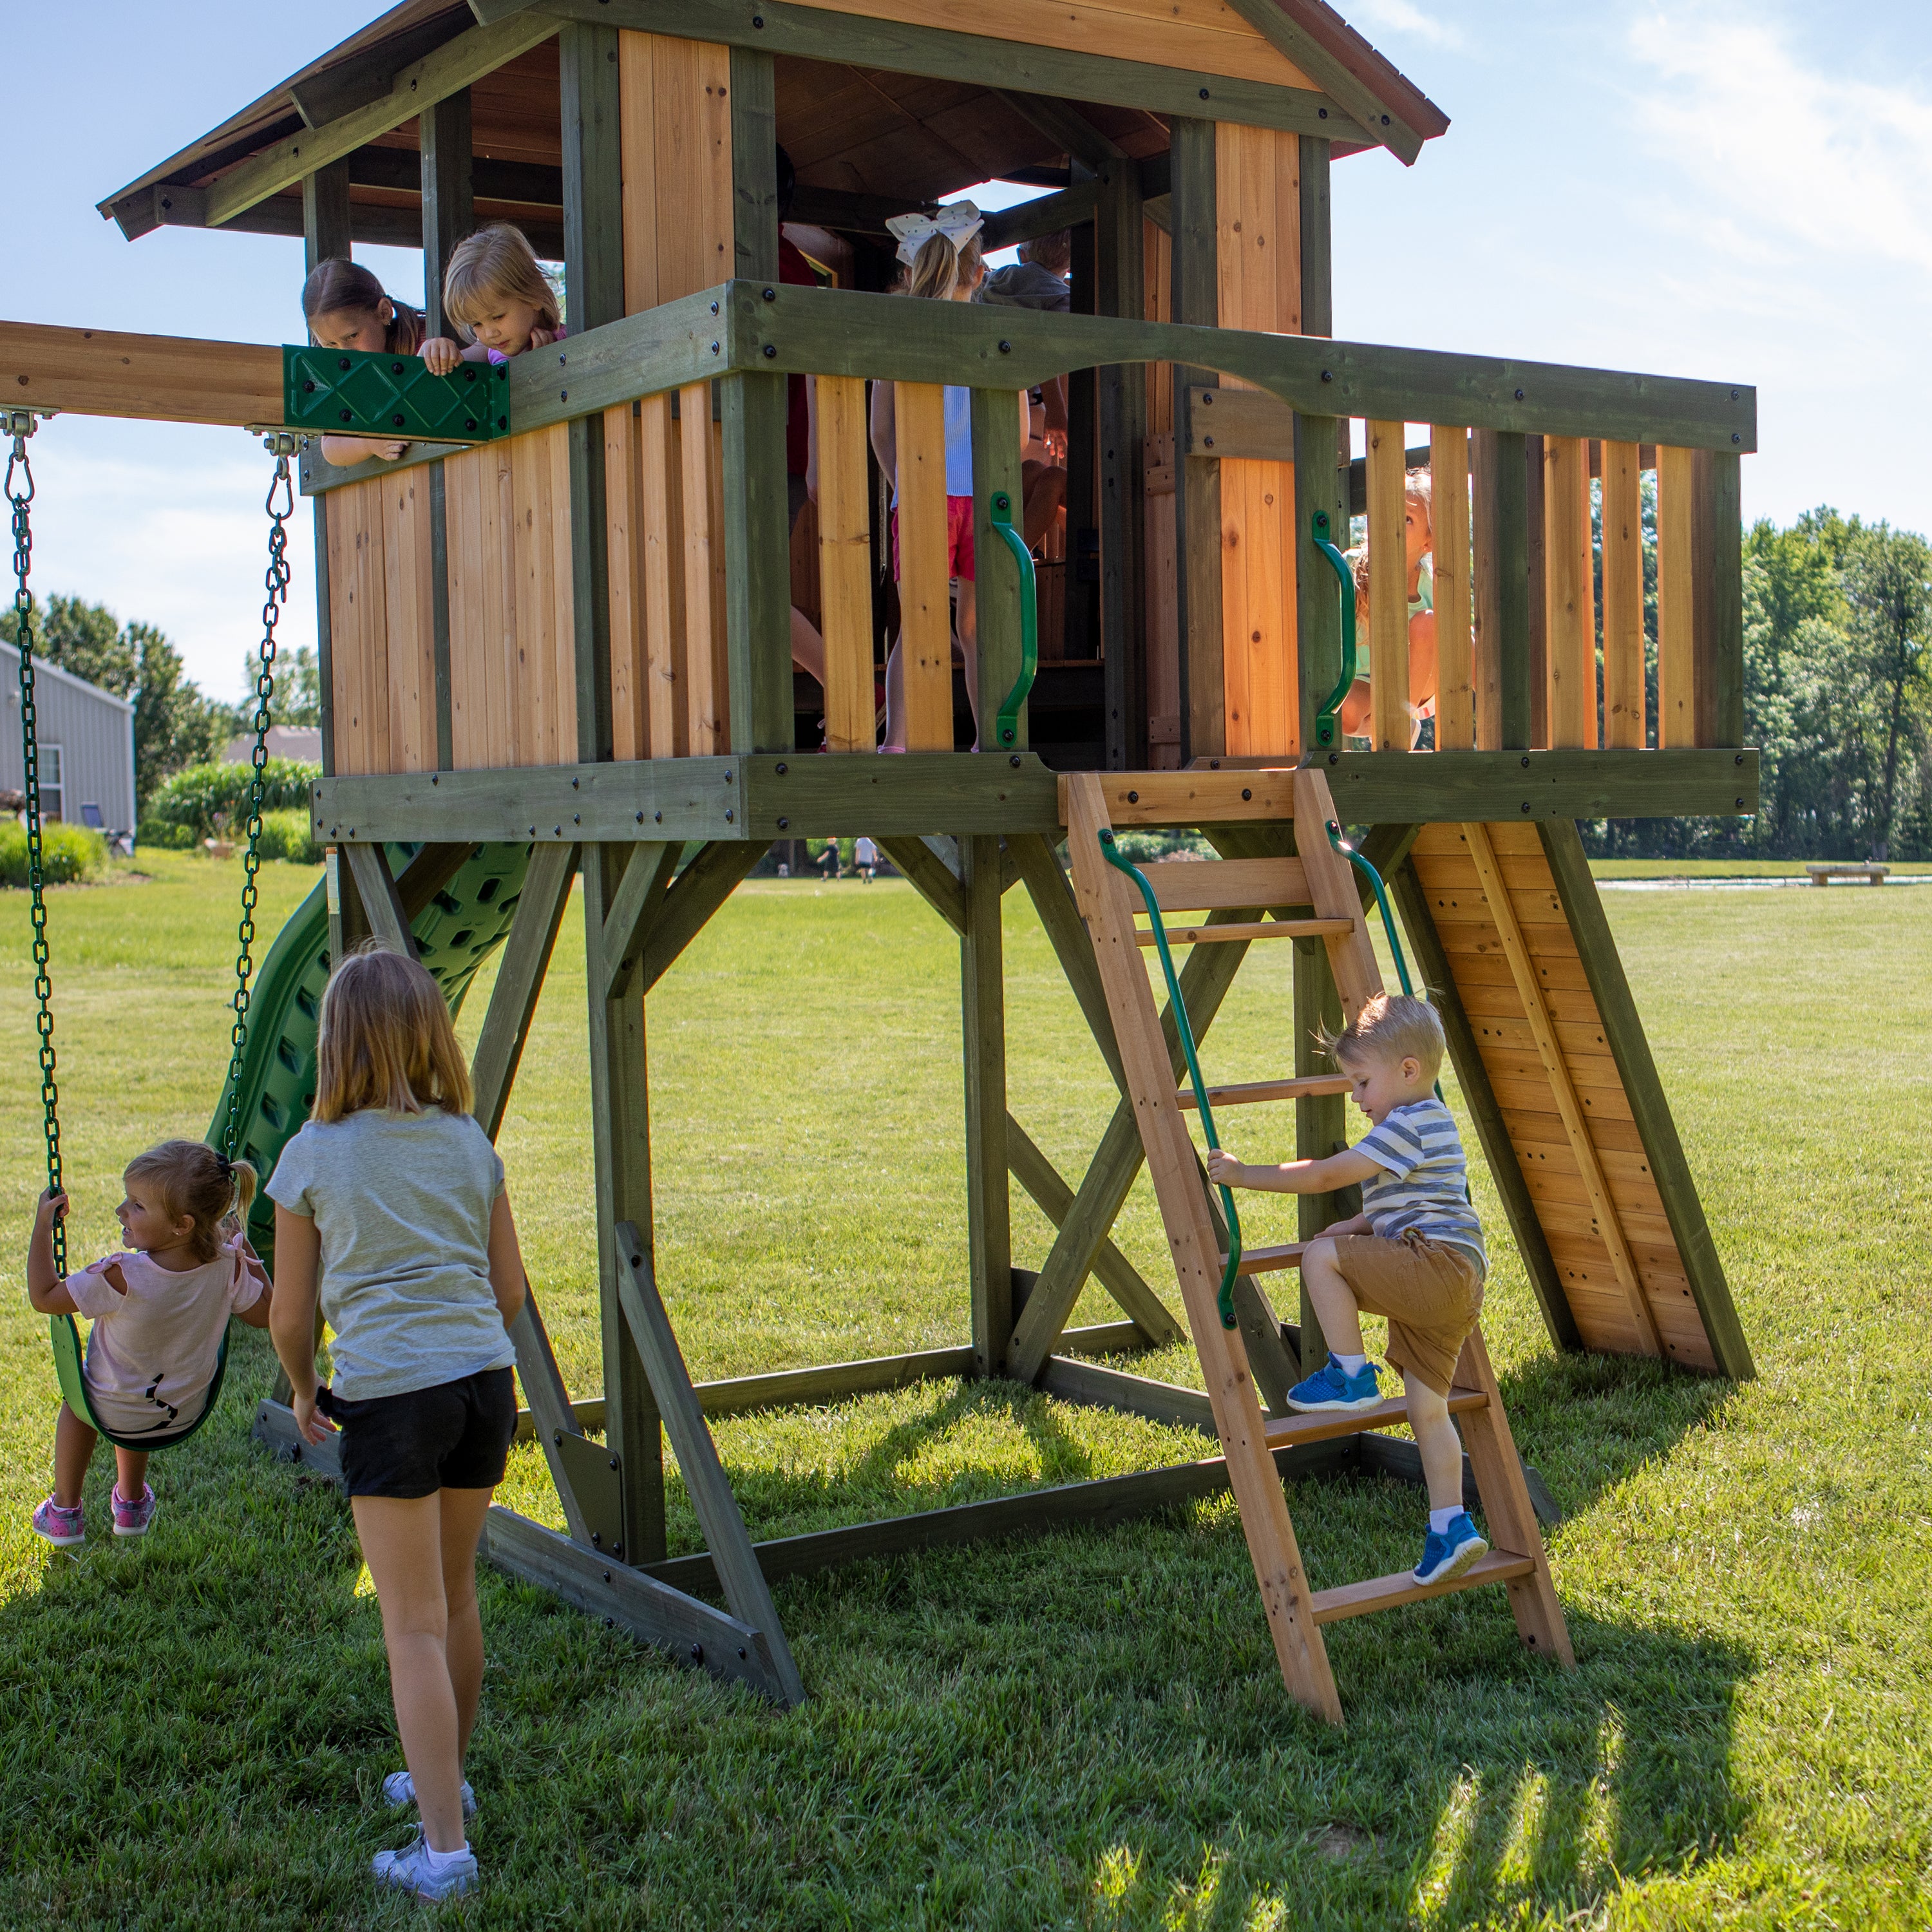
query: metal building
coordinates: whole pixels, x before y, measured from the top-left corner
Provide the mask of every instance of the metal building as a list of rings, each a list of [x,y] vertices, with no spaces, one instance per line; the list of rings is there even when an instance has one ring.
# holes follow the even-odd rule
[[[34,669],[42,808],[44,818],[88,824],[111,835],[131,831],[136,824],[133,704],[57,667],[37,661]],[[0,692],[4,692],[4,729],[0,729],[0,791],[17,790],[23,784],[18,649],[0,640]]]

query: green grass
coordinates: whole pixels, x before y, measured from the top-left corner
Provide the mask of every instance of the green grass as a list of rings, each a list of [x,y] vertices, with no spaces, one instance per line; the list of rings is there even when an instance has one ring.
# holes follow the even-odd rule
[[[490,1666],[472,1765],[488,1888],[461,1922],[514,1928],[1922,1927],[1931,1918],[1932,1512],[1924,1374],[1932,1189],[1918,1127],[1932,1066],[1932,899],[1912,892],[1612,896],[1608,906],[1762,1372],[1742,1388],[1639,1362],[1553,1355],[1480,1171],[1496,1263],[1486,1322],[1518,1438],[1566,1511],[1550,1548],[1581,1667],[1566,1676],[1523,1654],[1499,1593],[1478,1592],[1330,1629],[1346,1730],[1318,1726],[1284,1698],[1237,1520],[1225,1500],[1120,1529],[933,1554],[781,1585],[776,1598],[813,1698],[790,1714],[642,1652],[530,1588],[485,1576]],[[8,992],[0,1004],[0,1806],[14,1851],[0,1869],[0,1923],[163,1928],[405,1924],[413,1915],[368,1891],[367,1857],[404,1835],[374,1801],[396,1752],[377,1619],[341,1502],[249,1445],[248,1415],[272,1368],[263,1340],[239,1335],[221,1416],[155,1469],[163,1512],[146,1546],[51,1560],[26,1522],[46,1484],[55,1382],[19,1273],[39,1163],[23,894],[0,894]],[[964,1340],[965,1266],[956,944],[902,885],[796,880],[743,889],[650,1001],[660,1274],[694,1374],[722,1376]],[[76,1254],[106,1246],[119,1166],[154,1138],[205,1130],[221,1074],[238,866],[161,854],[153,882],[62,891],[51,914]],[[843,1406],[724,1422],[717,1435],[756,1534],[770,1534],[1202,1454],[1201,1438],[992,1386],[942,1384]],[[580,932],[568,921],[502,1138],[533,1276],[572,1386],[598,1387]],[[1007,912],[1012,1108],[1066,1173],[1077,1175],[1112,1103],[1107,1080],[1020,891]],[[1298,1486],[1290,1502],[1316,1587],[1413,1561],[1420,1498],[1398,1485]],[[1258,948],[1207,1046],[1216,1078],[1258,1077],[1286,1061],[1286,958]],[[1143,1182],[1118,1238],[1166,1294],[1161,1231]],[[265,867],[262,928],[272,934],[314,873]],[[556,1521],[539,1458],[515,1459],[508,1499]],[[1282,1148],[1286,1108],[1242,1118],[1238,1148]],[[1889,1035],[1856,1048],[1850,1021],[1874,998],[1890,1004]],[[1289,1204],[1257,1198],[1252,1238],[1285,1238]],[[1044,1223],[1016,1205],[1016,1258],[1038,1264]],[[673,1480],[674,1544],[698,1547],[696,1524]],[[1169,1350],[1148,1372],[1193,1379],[1188,1352]],[[101,1462],[87,1493],[98,1532],[109,1472]]]
[[[1802,860],[1591,860],[1592,873],[1599,879],[1658,878],[1733,878],[1805,877],[1806,865]],[[1918,862],[1904,861],[1894,865],[1894,872],[1909,873],[1928,869]]]

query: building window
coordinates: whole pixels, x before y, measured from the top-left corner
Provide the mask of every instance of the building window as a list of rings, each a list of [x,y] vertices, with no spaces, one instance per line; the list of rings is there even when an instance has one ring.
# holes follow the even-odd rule
[[[38,770],[41,816],[44,822],[55,822],[64,819],[63,752],[62,746],[43,743],[38,746]]]

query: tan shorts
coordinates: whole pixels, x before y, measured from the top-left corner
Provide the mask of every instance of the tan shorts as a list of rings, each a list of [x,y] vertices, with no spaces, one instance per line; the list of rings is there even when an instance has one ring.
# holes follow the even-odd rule
[[[1466,1250],[1412,1231],[1396,1239],[1354,1234],[1334,1239],[1337,1267],[1361,1312],[1384,1316],[1388,1320],[1388,1362],[1447,1397],[1463,1342],[1475,1327],[1483,1298],[1484,1274]]]

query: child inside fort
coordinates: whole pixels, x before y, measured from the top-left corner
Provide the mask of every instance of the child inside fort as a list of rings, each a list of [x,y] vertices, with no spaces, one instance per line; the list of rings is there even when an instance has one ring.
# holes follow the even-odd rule
[[[343,257],[332,257],[320,262],[305,281],[301,302],[312,341],[324,349],[414,356],[423,345],[426,322],[422,312],[392,299],[370,270]],[[342,467],[374,459],[394,462],[409,446],[404,440],[324,435],[320,445],[325,460]]]
[[[478,1877],[464,1822],[475,1803],[461,1769],[479,1702],[485,1657],[476,1587],[476,1552],[494,1486],[502,1478],[517,1416],[508,1325],[521,1310],[526,1286],[501,1160],[471,1113],[471,1084],[442,994],[422,965],[370,943],[338,964],[321,1004],[315,1099],[309,1120],[283,1150],[267,1188],[275,1204],[278,1289],[272,1332],[302,1438],[314,1444],[340,1427],[343,1478],[380,1607],[406,1768],[386,1778],[383,1794],[398,1809],[416,1804],[422,1827],[412,1844],[373,1860],[377,1882],[432,1900],[465,1893]],[[317,1300],[332,1334],[332,1387],[320,1385],[316,1353]]]
[[[948,385],[944,388],[944,447],[948,573],[953,583],[958,636],[969,704],[978,722],[974,489],[970,388]],[[907,268],[904,292],[915,297],[964,302],[971,302],[986,274],[980,236],[984,218],[970,200],[941,206],[932,217],[917,214],[894,216],[886,224],[898,244],[898,260]],[[879,381],[872,388],[870,438],[882,470],[892,479],[890,541],[893,576],[899,578],[898,495],[895,384]],[[905,750],[907,730],[901,638],[895,641],[887,662],[886,750]],[[1019,440],[1023,448],[1030,435],[1030,411],[1024,392],[1018,395]]]
[[[268,1327],[272,1298],[267,1276],[242,1234],[240,1221],[255,1192],[256,1174],[247,1162],[231,1162],[205,1144],[176,1139],[140,1155],[124,1172],[124,1198],[116,1210],[127,1246],[63,1279],[56,1274],[52,1231],[69,1205],[64,1192],[43,1192],[30,1239],[27,1272],[30,1305],[40,1315],[82,1315],[92,1320],[82,1370],[92,1412],[114,1437],[144,1446],[116,1448],[116,1479],[110,1496],[115,1535],[130,1538],[146,1534],[158,1507],[146,1478],[150,1453],[196,1426],[209,1396],[230,1314],[256,1328]],[[99,1435],[92,1422],[62,1402],[56,1424],[53,1492],[32,1514],[32,1528],[56,1548],[71,1548],[85,1541],[82,1487]]]
[[[1426,468],[1407,471],[1405,488],[1405,535],[1408,596],[1409,710],[1414,743],[1424,746],[1436,709],[1438,678],[1437,641],[1433,604],[1432,473]],[[1370,648],[1369,548],[1366,541],[1348,553],[1354,580],[1357,617],[1357,675],[1340,710],[1341,729],[1352,736],[1364,736],[1372,730],[1372,664]]]
[[[476,231],[454,248],[444,278],[442,301],[444,316],[469,338],[467,346],[442,336],[423,341],[420,354],[433,373],[449,374],[464,360],[500,364],[532,348],[545,346],[566,337],[555,289],[544,274],[530,243],[521,231],[508,224],[495,224]]]
[[[1333,1156],[1271,1166],[1246,1166],[1224,1150],[1208,1156],[1210,1178],[1228,1186],[1311,1195],[1360,1184],[1364,1212],[1328,1228],[1302,1254],[1302,1278],[1330,1350],[1325,1365],[1289,1391],[1288,1406],[1301,1413],[1361,1413],[1382,1400],[1376,1365],[1366,1359],[1359,1317],[1364,1311],[1388,1319],[1388,1360],[1403,1374],[1408,1420],[1424,1463],[1430,1506],[1424,1554],[1413,1574],[1420,1583],[1442,1582],[1464,1575],[1489,1548],[1462,1508],[1462,1450],[1447,1402],[1462,1345],[1476,1325],[1487,1267],[1480,1222],[1467,1197],[1465,1160],[1454,1119],[1432,1090],[1446,1045],[1439,1016],[1424,998],[1378,994],[1328,1046],[1371,1130],[1355,1145]]]

